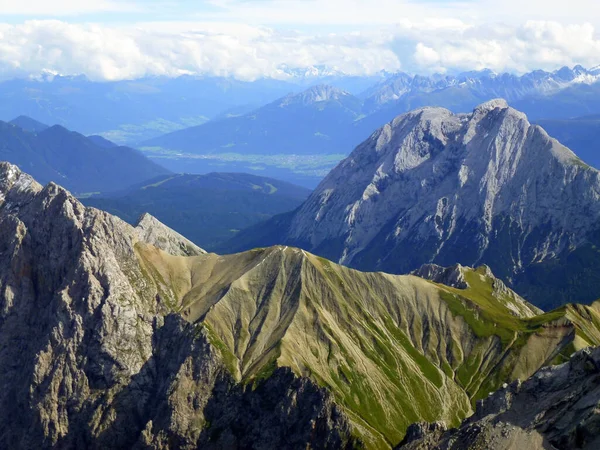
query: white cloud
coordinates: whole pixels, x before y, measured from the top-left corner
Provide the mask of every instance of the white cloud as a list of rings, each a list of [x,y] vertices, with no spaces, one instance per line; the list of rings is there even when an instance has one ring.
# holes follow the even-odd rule
[[[356,75],[372,74],[382,70],[394,71],[400,69],[415,72],[439,72],[488,68],[498,71],[523,72],[539,68],[554,69],[558,66],[580,64],[591,66],[600,64],[600,40],[592,24],[566,25],[548,21],[528,21],[518,25],[476,24],[450,18],[440,19],[422,17],[414,21],[404,18],[393,25],[372,27],[333,33],[286,30],[227,22],[159,22],[130,25],[75,24],[57,20],[29,21],[18,25],[0,24],[0,77],[30,76],[49,71],[66,75],[83,74],[94,80],[112,80],[136,78],[151,75],[174,76],[185,73],[201,73],[250,80],[265,76],[282,77],[281,66],[302,68],[317,65],[325,65]]]
[[[6,78],[40,73],[46,71],[69,75],[82,73],[95,80],[113,80],[155,75],[175,76],[184,73],[204,73],[250,80],[264,76],[281,76],[279,66],[302,67],[327,64],[349,73],[365,74],[384,69],[399,69],[398,59],[393,51],[359,36],[350,36],[346,39],[334,35],[319,37],[294,33],[281,33],[268,28],[229,24],[189,24],[176,30],[174,26],[155,27],[148,24],[136,27],[113,27],[72,24],[53,20],[49,21],[30,21],[20,25],[0,25],[0,76]]]
[[[135,11],[139,9],[133,2],[118,0],[28,0],[21,1],[15,0],[0,0],[0,14],[5,15],[46,15],[51,16],[70,15],[85,14],[103,12],[116,12]]]
[[[523,72],[536,69],[554,69],[560,66],[580,64],[590,67],[600,63],[600,39],[591,24],[573,25],[562,25],[556,22],[538,21],[528,21],[521,26],[511,26],[487,25],[469,28],[459,32],[442,32],[423,36],[415,48],[414,58],[420,70],[433,71],[440,69],[467,70],[489,68],[498,71]],[[405,39],[407,35],[400,35],[398,39]]]
[[[427,46],[420,42],[416,45],[415,55],[415,59],[418,64],[422,66],[428,67],[437,65],[440,61],[440,56],[437,51],[432,48]]]

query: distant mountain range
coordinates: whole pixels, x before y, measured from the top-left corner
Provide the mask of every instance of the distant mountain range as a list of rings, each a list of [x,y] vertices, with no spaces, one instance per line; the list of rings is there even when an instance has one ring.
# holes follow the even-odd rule
[[[411,109],[426,106],[441,106],[456,112],[470,111],[481,102],[500,97],[525,106],[524,112],[535,118],[546,117],[542,111],[536,111],[535,100],[542,98],[549,102],[558,102],[557,96],[565,89],[598,90],[598,97],[586,98],[590,105],[594,104],[593,98],[600,98],[600,69],[587,70],[580,66],[570,69],[566,67],[553,72],[537,71],[520,76],[509,74],[496,74],[488,70],[463,73],[457,76],[414,76],[402,73],[391,76],[368,89],[357,97],[333,86],[319,85],[297,94],[289,95],[268,105],[235,117],[227,118],[175,132],[144,142],[141,146],[157,146],[194,153],[232,152],[270,154],[299,154],[343,153],[356,145],[371,132],[396,116]],[[564,97],[573,98],[571,92]]]
[[[26,131],[33,133],[38,133],[43,131],[49,128],[49,126],[45,124],[26,116],[22,115],[10,121],[10,123],[17,126]]]
[[[598,91],[584,88],[597,81],[600,69],[585,69],[579,66],[548,72],[539,70],[520,76],[509,74],[496,74],[488,70],[466,72],[458,75],[435,75],[427,77],[418,75],[382,73],[361,77],[350,76],[328,67],[315,66],[307,69],[281,67],[281,75],[287,80],[261,79],[251,82],[243,82],[228,78],[188,76],[169,78],[162,77],[113,82],[93,82],[82,76],[72,77],[51,76],[37,80],[13,80],[0,82],[0,120],[9,120],[20,115],[31,117],[43,123],[58,124],[85,134],[99,134],[117,143],[132,145],[174,131],[198,125],[223,115],[226,111],[251,108],[255,110],[290,93],[298,93],[313,85],[327,84],[348,92],[364,101],[363,115],[372,117],[373,121],[365,122],[364,130],[373,130],[399,114],[421,106],[442,106],[457,112],[469,111],[478,104],[491,98],[502,97],[534,119],[543,118],[566,118],[598,113]],[[572,89],[568,96],[560,97],[559,92],[566,89]],[[549,102],[550,106],[539,107],[540,102]],[[523,104],[516,103],[526,98]]]
[[[570,118],[587,114],[600,113],[600,68],[586,69],[580,65],[573,68],[565,67],[552,72],[537,70],[520,76],[507,73],[497,74],[490,70],[472,71],[453,76],[434,75],[429,77],[408,75],[403,73],[394,75],[374,86],[361,95],[365,102],[365,112],[366,116],[361,125],[365,129],[376,129],[400,114],[420,107],[435,106],[446,108],[456,113],[471,111],[477,105],[494,98],[504,98],[514,107],[526,113],[531,119],[552,118]]]
[[[0,119],[9,120],[20,115],[25,115],[44,123],[58,124],[85,134],[99,134],[118,143],[133,143],[175,130],[202,123],[231,107],[248,104],[264,104],[295,90],[290,83],[273,80],[260,80],[251,83],[221,78],[183,76],[176,78],[157,78],[112,82],[93,82],[83,77],[63,77],[57,76],[46,80],[13,80],[0,82]]]
[[[242,232],[221,249],[235,251],[273,244],[294,245],[362,270],[381,270],[394,273],[405,273],[431,262],[446,266],[458,262],[471,266],[485,263],[537,306],[548,308],[575,301],[589,302],[597,298],[600,291],[600,254],[595,247],[600,245],[600,173],[580,160],[573,152],[549,137],[541,127],[530,125],[525,115],[511,108],[501,99],[479,105],[471,114],[455,115],[443,108],[423,108],[400,116],[376,132],[330,173],[302,206],[293,212],[272,219]]]
[[[356,137],[353,132],[353,123],[361,116],[362,102],[351,94],[331,86],[319,85],[297,94],[292,94],[244,115],[212,121],[202,125],[174,132],[142,143],[141,147],[159,147],[197,154],[210,154],[215,153],[316,155],[332,153],[348,153],[356,143]]]
[[[492,98],[501,97],[536,120],[551,117],[567,118],[585,114],[600,113],[600,69],[589,70],[577,66],[571,69],[566,67],[553,72],[537,71],[520,76],[509,74],[496,74],[488,70],[468,72],[454,76],[416,76],[403,73],[388,76],[360,94],[355,95],[333,86],[317,85],[299,93],[287,95],[272,103],[255,109],[239,108],[201,125],[173,132],[138,144],[152,158],[174,171],[180,171],[187,165],[191,171],[236,171],[240,170],[274,177],[291,176],[293,181],[312,187],[345,156],[375,130],[398,115],[418,107],[439,105],[457,113],[471,111],[475,106]],[[594,150],[588,147],[584,151],[589,153]],[[289,170],[289,174],[282,174],[282,170]]]
[[[0,122],[0,158],[11,162],[32,173],[42,182],[46,183],[52,181],[63,185],[75,193],[79,194],[120,190],[145,180],[170,173],[168,170],[151,161],[137,150],[126,147],[119,147],[104,140],[100,143],[97,138],[88,138],[78,133],[70,131],[59,125],[49,126],[23,116],[10,123]]]
[[[167,225],[207,250],[211,250],[243,229],[281,213],[295,209],[309,196],[310,190],[278,180],[241,173],[213,173],[205,175],[191,175],[187,174],[165,175],[118,193],[106,196],[82,199],[83,203],[112,213],[134,225],[142,214],[149,213]]]
[[[447,98],[456,97],[463,97],[463,101],[471,100],[465,94],[480,98],[501,97],[510,102],[530,96],[554,94],[572,86],[593,84],[600,80],[600,68],[586,69],[579,65],[572,68],[564,67],[552,72],[537,70],[520,76],[508,73],[498,74],[488,69],[477,71],[464,72],[455,76],[434,75],[429,77],[417,75],[413,76],[403,73],[396,74],[388,78],[366,91],[363,95],[368,110],[378,109],[382,105],[404,100],[407,106],[413,101],[420,102],[420,95],[446,91]],[[419,107],[428,105],[413,104],[409,107]],[[448,107],[450,105],[435,105]]]

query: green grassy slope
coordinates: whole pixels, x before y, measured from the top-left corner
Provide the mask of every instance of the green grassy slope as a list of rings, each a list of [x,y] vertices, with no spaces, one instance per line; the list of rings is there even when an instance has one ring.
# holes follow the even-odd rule
[[[233,374],[241,381],[251,383],[268,376],[278,366],[289,366],[296,374],[307,376],[330,390],[351,420],[356,434],[368,448],[389,448],[401,440],[408,425],[413,422],[443,420],[454,426],[470,413],[474,401],[485,396],[505,382],[528,377],[540,367],[560,358],[562,354],[587,343],[600,344],[599,315],[593,307],[567,307],[561,311],[540,315],[511,291],[498,289],[497,281],[484,269],[463,269],[470,288],[462,290],[434,283],[417,277],[357,272],[294,248],[275,247],[226,256],[211,254],[190,258],[174,257],[142,244],[137,248],[141,261],[177,296],[172,307],[190,321],[207,328]]]

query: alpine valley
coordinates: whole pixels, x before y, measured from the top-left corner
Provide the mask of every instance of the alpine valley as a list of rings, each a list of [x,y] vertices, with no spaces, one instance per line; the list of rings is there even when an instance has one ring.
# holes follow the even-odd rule
[[[135,227],[107,213],[84,206],[66,190],[52,182],[44,187],[12,164],[0,164],[0,385],[0,442],[1,448],[391,448],[399,444],[417,445],[431,426],[409,426],[414,422],[442,422],[451,428],[472,414],[476,402],[495,390],[510,385],[509,408],[522,408],[529,396],[549,391],[571,392],[565,377],[575,373],[585,392],[597,392],[599,367],[596,353],[571,353],[600,342],[600,305],[569,305],[545,314],[516,294],[483,265],[477,267],[423,265],[413,276],[358,272],[294,247],[276,246],[223,256],[209,254],[147,214]],[[535,431],[550,443],[593,444],[599,410],[575,405],[579,394],[564,399],[561,408],[577,407],[578,415],[565,415],[553,432]],[[525,127],[524,117],[496,102],[479,107],[474,115],[455,118],[440,110],[421,111],[447,133],[477,123],[493,123],[496,116],[515,116]],[[560,146],[545,148],[562,163],[573,156]],[[499,401],[486,400],[485,407],[494,412]],[[532,138],[545,140],[543,133],[534,129]],[[480,407],[469,423],[481,419]],[[447,439],[439,433],[427,439]],[[541,368],[562,363],[557,369]]]

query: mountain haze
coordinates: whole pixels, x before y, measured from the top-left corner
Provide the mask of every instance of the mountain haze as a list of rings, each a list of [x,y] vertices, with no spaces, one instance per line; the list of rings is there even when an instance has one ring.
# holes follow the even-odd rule
[[[309,196],[310,190],[278,180],[241,173],[212,173],[204,175],[178,174],[161,176],[117,193],[81,199],[85,205],[96,207],[116,215],[131,224],[135,224],[141,215],[148,212],[172,228],[183,234],[204,248],[210,250],[232,237],[241,230],[278,214],[295,209]]]
[[[595,250],[600,214],[600,173],[583,162],[571,151],[548,136],[542,128],[530,124],[525,115],[509,107],[504,100],[494,100],[479,106],[470,114],[454,114],[443,108],[423,108],[400,116],[376,132],[331,172],[298,210],[243,232],[223,249],[232,250],[275,244],[296,245],[344,264],[361,269],[406,273],[426,263],[449,265],[459,262],[466,265],[488,264],[500,276],[537,305],[546,308],[574,301],[590,302],[597,297],[600,279],[593,274],[600,261],[600,254]]]
[[[596,168],[600,168],[600,114],[587,116],[570,119],[548,119],[538,120],[537,123],[541,126],[552,136],[571,149],[585,162]]]
[[[50,127],[49,126],[33,119],[29,117],[22,115],[8,122],[19,127],[26,131],[34,133],[38,133],[45,130]]]
[[[600,79],[600,72],[597,68],[588,70],[578,64],[572,68],[566,67],[550,72],[538,70],[524,74],[520,76],[509,73],[498,74],[488,69],[477,71],[464,72],[454,76],[435,75],[431,76],[413,75],[399,72],[362,93],[368,112],[395,105],[396,110],[401,105],[408,110],[426,106],[441,106],[456,112],[470,110],[476,105],[471,102],[481,102],[493,98],[504,98],[511,103],[522,99],[550,97],[568,89],[595,85]]]
[[[131,185],[170,172],[151,161],[138,151],[127,147],[105,147],[78,133],[70,131],[59,125],[48,127],[37,127],[38,131],[27,131],[12,123],[0,122],[0,158],[7,160],[32,173],[36,178],[45,183],[52,181],[63,184],[76,193],[84,193],[119,190]],[[21,118],[15,122],[23,124],[33,130],[27,118]]]
[[[352,124],[361,114],[362,102],[347,92],[327,85],[319,85],[297,94],[291,94],[249,113],[239,116],[212,121],[202,125],[174,132],[142,143],[141,147],[156,147],[198,154],[213,153],[277,154],[290,154],[313,155],[332,153],[347,153],[355,144],[357,138],[352,135]]]
[[[154,77],[131,80],[100,82],[91,81],[84,76],[50,76],[39,79],[19,79],[0,82],[0,119],[9,120],[20,115],[26,115],[44,123],[58,124],[85,134],[99,134],[120,144],[131,144],[175,130],[203,123],[223,111],[232,107],[247,104],[265,104],[295,89],[293,84],[276,80],[258,80],[254,82],[245,82],[223,77],[207,77],[184,75],[176,78],[164,77]]]

